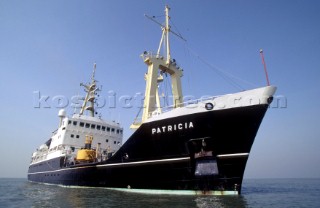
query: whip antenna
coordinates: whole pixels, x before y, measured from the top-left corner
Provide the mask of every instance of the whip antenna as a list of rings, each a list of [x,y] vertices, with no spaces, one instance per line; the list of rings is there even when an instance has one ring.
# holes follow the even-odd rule
[[[266,77],[267,82],[267,86],[270,86],[270,84],[267,70],[266,65],[264,58],[263,50],[261,49],[260,48],[260,53],[262,60],[263,66],[264,64],[264,69]]]

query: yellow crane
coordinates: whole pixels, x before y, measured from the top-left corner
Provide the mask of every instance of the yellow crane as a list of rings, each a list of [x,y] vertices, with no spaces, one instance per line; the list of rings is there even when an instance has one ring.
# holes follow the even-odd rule
[[[93,136],[89,135],[86,135],[85,144],[85,148],[83,149],[78,150],[76,159],[76,163],[86,163],[95,162],[96,160],[96,150],[92,149],[91,148],[92,143],[93,139]]]

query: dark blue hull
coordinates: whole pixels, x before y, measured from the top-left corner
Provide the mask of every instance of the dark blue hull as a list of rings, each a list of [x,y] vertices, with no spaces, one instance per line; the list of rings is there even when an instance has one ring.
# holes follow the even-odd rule
[[[257,105],[253,106],[205,112],[161,120],[143,124],[113,156],[105,162],[70,166],[64,163],[64,158],[59,158],[29,166],[28,179],[37,182],[67,185],[118,188],[166,190],[186,190],[199,191],[206,193],[212,191],[234,191],[240,194],[243,176],[247,160],[258,129],[269,105]]]

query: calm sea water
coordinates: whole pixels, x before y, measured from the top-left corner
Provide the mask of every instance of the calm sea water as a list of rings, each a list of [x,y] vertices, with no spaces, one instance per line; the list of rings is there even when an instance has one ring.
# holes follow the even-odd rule
[[[158,207],[162,208],[175,207],[179,207],[183,208],[192,207],[206,208],[211,207],[236,207],[243,208],[248,207],[287,208],[320,207],[320,179],[245,179],[243,185],[243,192],[241,196],[187,196],[165,195],[153,195],[128,193],[97,188],[68,188],[51,185],[45,185],[28,182],[26,179],[0,179],[0,207],[53,207],[57,208],[74,207],[127,207],[132,208],[139,207]]]

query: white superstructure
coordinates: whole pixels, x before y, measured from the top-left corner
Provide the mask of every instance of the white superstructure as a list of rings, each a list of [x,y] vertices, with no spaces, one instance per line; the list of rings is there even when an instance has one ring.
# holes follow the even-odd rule
[[[104,120],[99,117],[94,117],[95,113],[94,111],[95,91],[97,91],[96,84],[94,77],[96,64],[94,67],[91,84],[87,85],[81,84],[81,86],[84,86],[87,93],[82,107],[79,114],[75,114],[72,116],[68,117],[65,110],[63,109],[59,111],[58,116],[60,119],[58,129],[54,131],[50,139],[39,147],[32,155],[31,164],[33,164],[52,159],[64,157],[65,159],[65,164],[69,164],[71,165],[76,163],[76,158],[78,150],[85,148],[85,142],[86,136],[93,136],[92,149],[96,150],[96,157],[97,161],[103,161],[107,159],[119,149],[122,144],[123,133],[123,129],[120,124],[113,121],[108,121]],[[89,115],[84,115],[84,111],[89,111]]]

